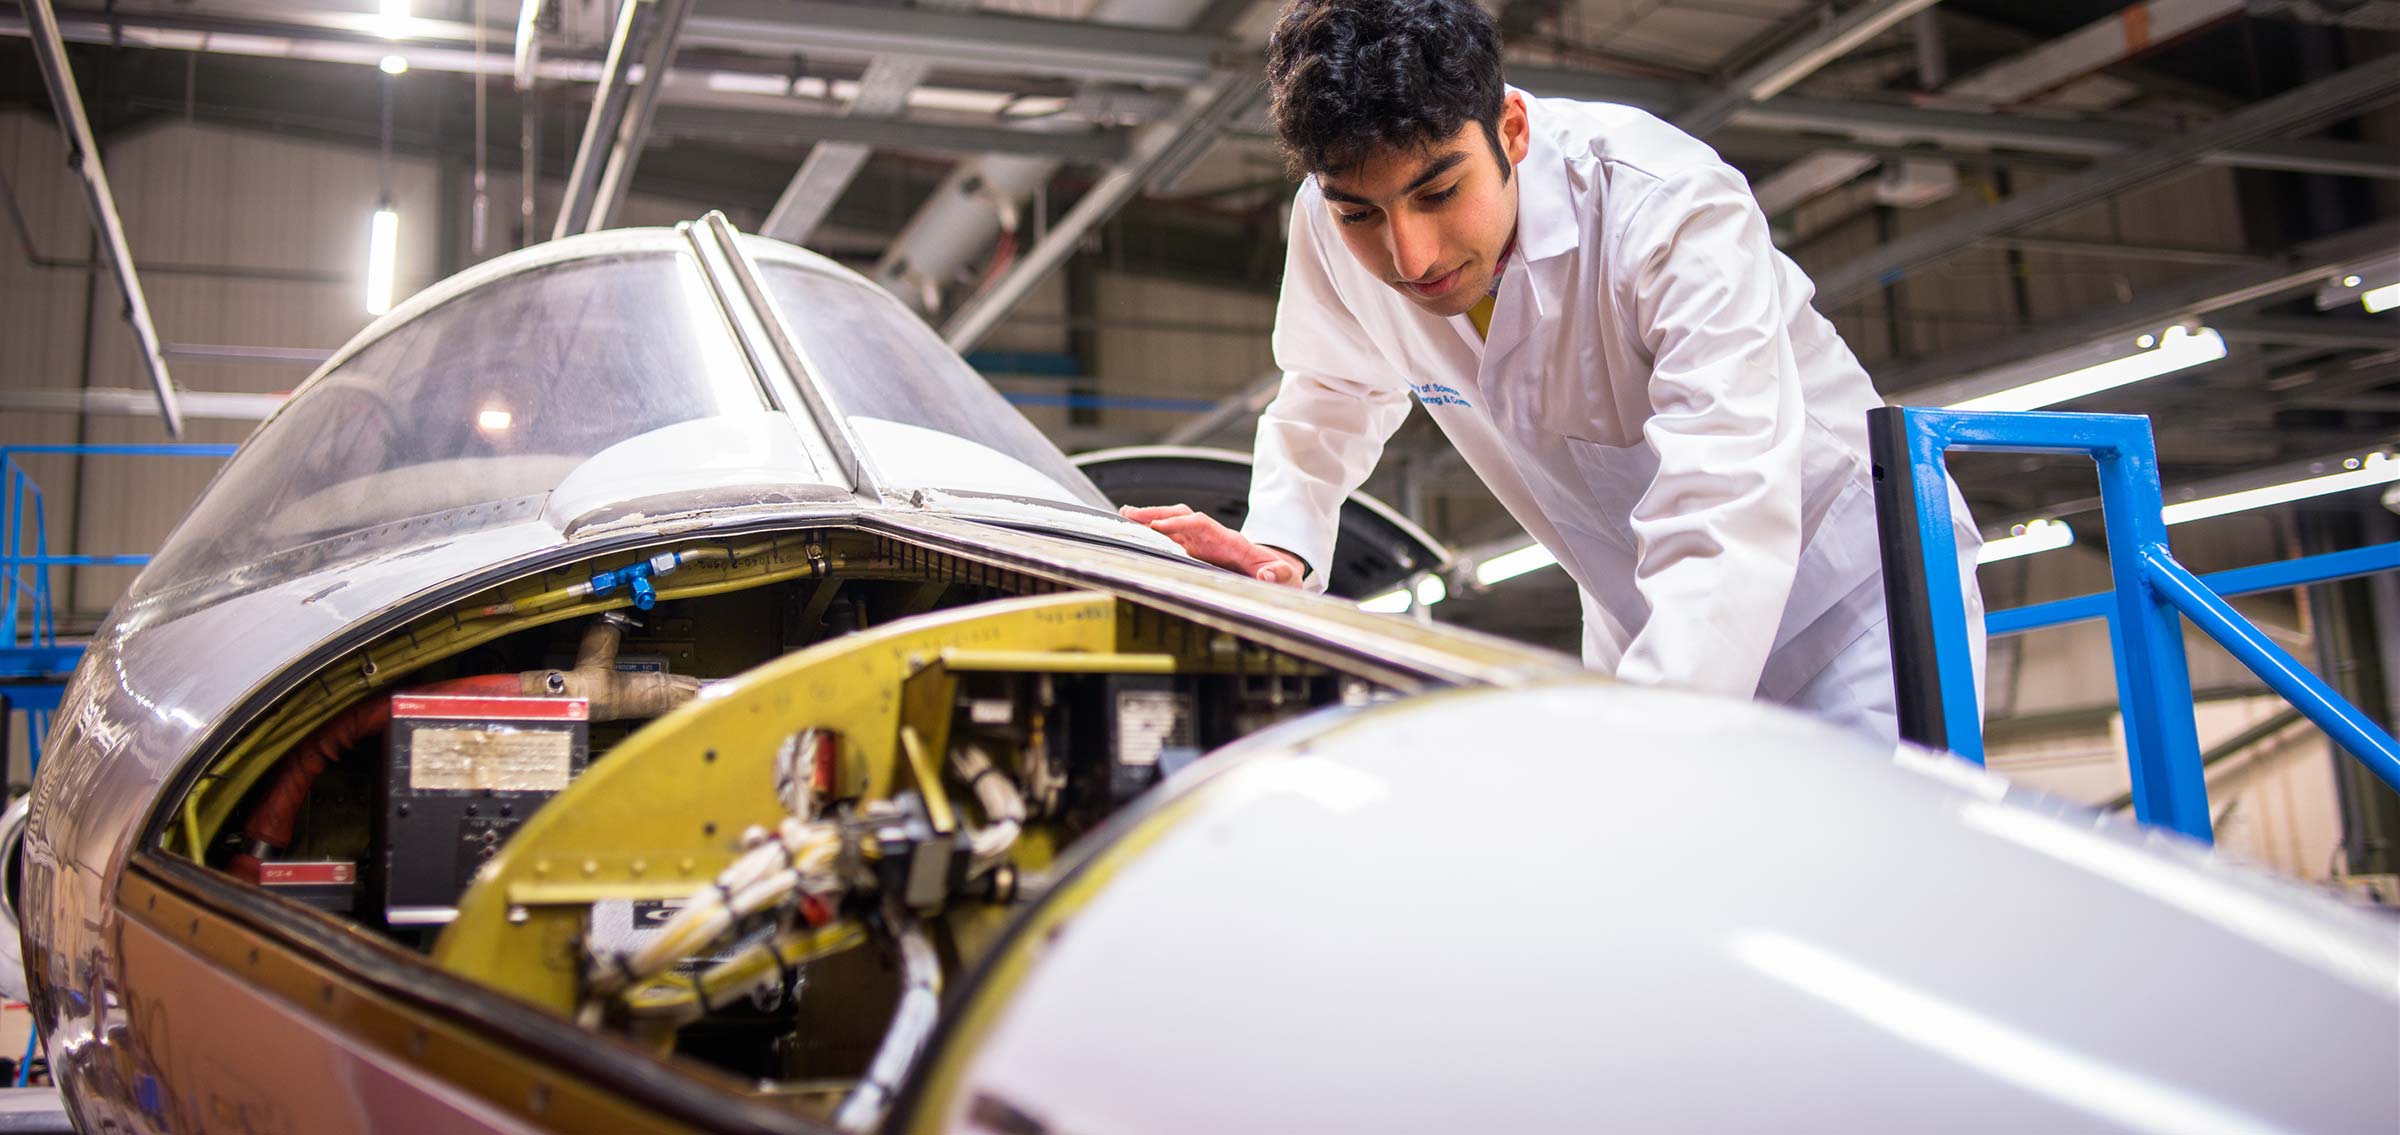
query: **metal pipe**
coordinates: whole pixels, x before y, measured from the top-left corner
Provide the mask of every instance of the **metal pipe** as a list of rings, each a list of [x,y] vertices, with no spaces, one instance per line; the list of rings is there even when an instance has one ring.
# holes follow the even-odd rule
[[[1214,82],[1191,89],[1177,113],[1143,128],[1135,140],[1132,158],[1100,180],[1000,280],[964,305],[944,327],[944,338],[955,350],[968,351],[1005,317],[1009,310],[1071,255],[1087,234],[1119,209],[1156,176],[1205,150],[1232,111],[1255,92],[1241,77],[1227,72]]]
[[[0,409],[33,413],[144,416],[154,411],[154,400],[150,392],[135,388],[86,388],[0,389]],[[285,401],[285,395],[179,390],[180,408],[191,418],[237,421],[260,421],[270,416]]]
[[[2311,125],[2334,116],[2383,104],[2400,94],[2400,67],[2386,59],[2370,62],[2257,103],[2204,128],[2176,136],[1995,204],[1900,238],[1817,277],[1819,302],[1831,304],[1904,275],[1910,270],[1938,261],[1966,246],[2060,214],[2187,168],[2204,155]]]
[[[1059,165],[1055,160],[991,155],[962,163],[916,213],[877,265],[873,276],[906,302],[931,316],[939,303],[939,291],[973,258],[991,247],[1004,230],[1016,230],[1015,217],[1029,196],[1048,181]],[[1076,25],[1078,35],[1136,33],[1148,36],[1179,35],[1196,42],[1219,42],[1216,37],[1167,32],[1162,29],[1184,25],[1207,8],[1206,0],[1099,0],[1088,20]],[[1213,86],[1224,81],[1213,48],[1202,55],[1212,62],[1192,78],[1197,85]],[[1009,269],[1012,277],[994,281],[988,291],[1031,287],[1012,282],[1016,270],[1035,259],[1029,255]],[[1046,260],[1051,255],[1053,233],[1045,233],[1035,244]],[[1163,68],[1140,82],[1165,82]],[[1106,178],[1085,196],[1089,198],[1104,186],[1117,190]],[[925,15],[942,21],[952,14],[936,12]],[[1013,296],[998,307],[1002,313],[1015,302]],[[953,313],[952,328],[968,312]],[[1103,219],[1117,206],[1111,205],[1097,214]],[[980,297],[968,300],[966,307],[978,307]],[[1033,283],[1047,276],[1048,268],[1032,278]],[[1052,37],[1053,56],[1062,37]],[[1176,111],[1153,127],[1174,119]]]
[[[575,156],[553,232],[553,240],[589,230],[599,181],[607,162],[601,148],[615,138],[631,94],[628,74],[635,52],[636,37],[640,35],[654,0],[621,0],[600,79]]]
[[[643,75],[618,123],[605,168],[595,191],[585,232],[607,228],[622,197],[628,190],[632,173],[642,153],[678,39],[692,5],[692,0],[643,0],[656,6],[656,14],[647,31],[642,63]]]
[[[165,429],[170,437],[181,437],[183,425],[173,385],[103,165],[65,50],[50,0],[26,0],[21,6],[28,23],[31,41],[67,145],[69,164],[82,178],[90,211],[115,270],[115,275]]]
[[[1772,56],[1731,79],[1723,90],[1674,117],[1675,125],[1699,137],[1726,124],[1740,109],[1774,97],[1900,21],[1931,7],[1938,0],[1867,0],[1775,52]]]
[[[2297,708],[2287,708],[2202,753],[2202,767],[2205,771],[2241,755],[2257,745],[2272,739],[2304,720],[2304,715]],[[2101,811],[2116,812],[2132,808],[2133,794],[2128,791],[2099,806]],[[2220,789],[2226,785],[2211,785],[2211,789]]]
[[[2400,791],[2400,742],[2331,690],[2173,559],[2162,543],[2143,547],[2140,562],[2147,584],[2157,593],[2305,715],[2385,783]]]
[[[2256,266],[2270,261],[2267,257],[2243,251],[2126,243],[2108,241],[2025,237],[1997,237],[1981,242],[1995,247],[2048,254],[2136,259],[2172,263],[2224,266]]]

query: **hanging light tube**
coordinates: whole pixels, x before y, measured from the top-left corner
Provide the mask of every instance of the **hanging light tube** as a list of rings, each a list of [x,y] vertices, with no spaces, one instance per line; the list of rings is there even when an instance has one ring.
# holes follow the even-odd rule
[[[396,264],[397,214],[387,200],[380,204],[372,215],[366,283],[365,307],[368,314],[380,316],[390,310],[393,299],[393,287]]]
[[[2014,526],[2010,536],[1986,540],[1976,557],[1979,565],[2023,556],[2070,546],[2076,540],[2072,529],[2060,520],[2038,519],[2028,523]]]
[[[2400,481],[2400,460],[2384,452],[2375,452],[2344,460],[2344,471],[2166,505],[2163,510],[2165,524],[2171,525],[2281,504],[2354,489]]]
[[[1398,588],[1362,601],[1358,605],[1360,610],[1372,613],[1403,613],[1415,607],[1428,607],[1444,601],[1448,596],[1447,584],[1439,574],[1426,574],[1411,587]]]
[[[2216,330],[2204,326],[2192,331],[2178,325],[2157,336],[2146,334],[2134,341],[2138,352],[1949,405],[1951,410],[2016,411],[2037,409],[2221,359],[2227,354],[2224,341]]]
[[[1479,563],[1475,569],[1476,583],[1488,587],[1530,572],[1558,564],[1555,556],[1545,547],[1538,543],[1532,544],[1493,556]]]

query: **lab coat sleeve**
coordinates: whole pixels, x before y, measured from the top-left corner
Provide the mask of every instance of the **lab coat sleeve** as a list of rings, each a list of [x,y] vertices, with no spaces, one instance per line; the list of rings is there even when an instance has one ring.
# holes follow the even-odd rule
[[[1631,289],[1629,309],[1653,362],[1644,437],[1657,459],[1657,473],[1630,516],[1637,543],[1636,583],[1651,613],[1623,656],[1617,676],[1631,682],[1668,684],[1753,697],[1794,582],[1801,545],[1802,440],[1805,436],[1801,378],[1788,336],[1776,257],[1764,217],[1738,175],[1719,164],[1685,172],[1656,186],[1632,215],[1615,269]]]
[[[1372,472],[1387,440],[1409,416],[1410,404],[1404,380],[1392,374],[1345,301],[1329,257],[1349,255],[1326,230],[1325,207],[1311,184],[1304,185],[1294,205],[1286,268],[1272,341],[1276,365],[1284,373],[1278,393],[1261,414],[1256,438],[1249,515],[1242,532],[1253,541],[1291,551],[1311,567],[1303,586],[1322,592],[1330,570],[1342,503]]]

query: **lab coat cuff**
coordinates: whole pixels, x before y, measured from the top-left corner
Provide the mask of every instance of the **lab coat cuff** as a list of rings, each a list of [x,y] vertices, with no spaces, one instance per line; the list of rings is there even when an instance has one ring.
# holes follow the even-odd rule
[[[1243,535],[1256,544],[1281,549],[1299,557],[1309,568],[1301,586],[1310,592],[1321,593],[1326,590],[1336,531],[1331,528],[1291,523],[1277,523],[1275,518],[1258,516],[1254,512],[1253,518],[1242,530]]]

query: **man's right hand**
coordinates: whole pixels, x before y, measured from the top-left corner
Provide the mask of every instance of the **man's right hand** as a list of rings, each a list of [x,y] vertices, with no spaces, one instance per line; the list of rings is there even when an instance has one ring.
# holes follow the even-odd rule
[[[1285,551],[1255,543],[1206,514],[1179,504],[1144,508],[1128,506],[1120,508],[1120,514],[1170,537],[1192,557],[1267,582],[1298,586],[1307,570],[1299,558]]]

